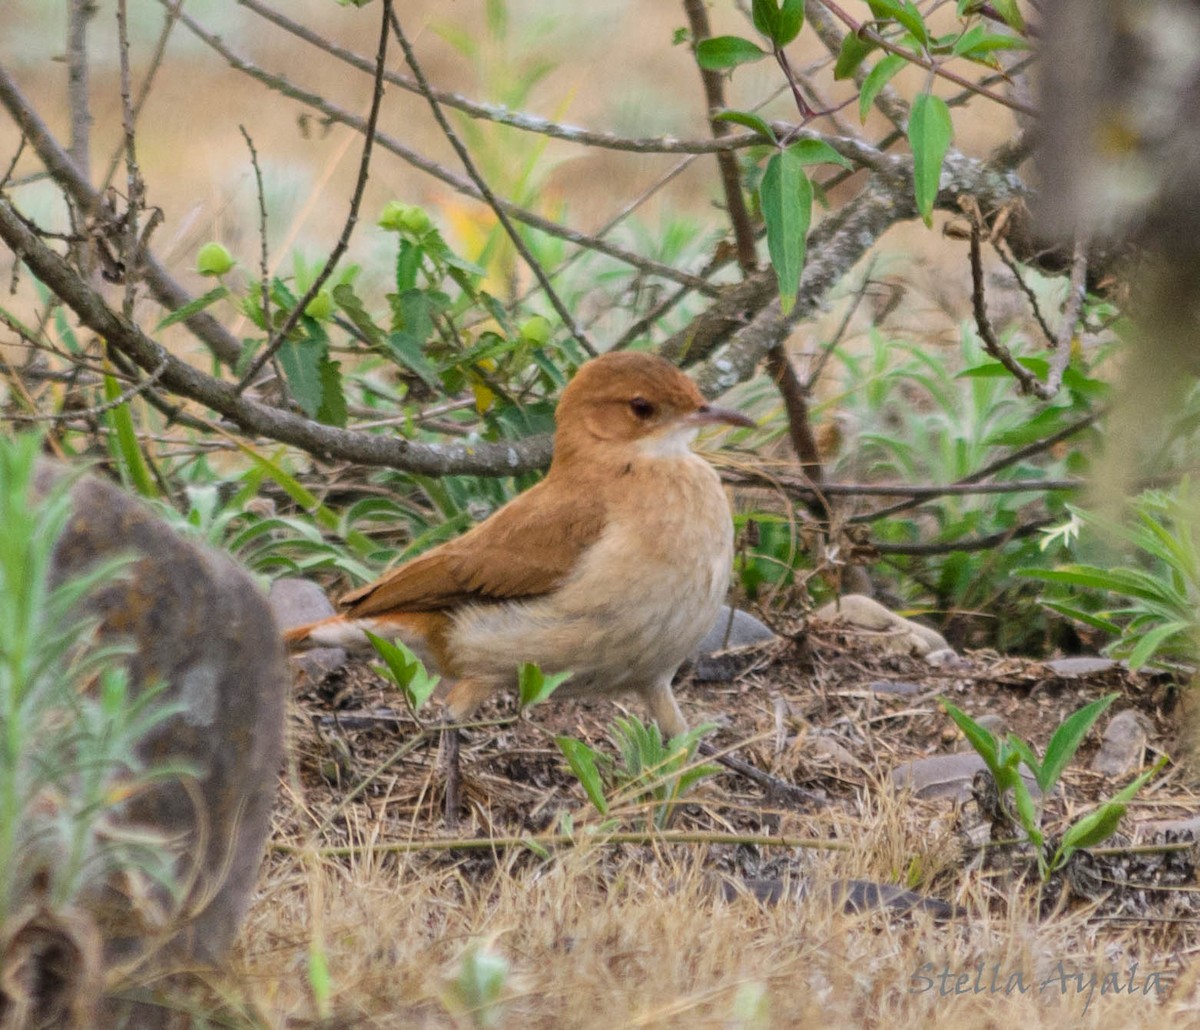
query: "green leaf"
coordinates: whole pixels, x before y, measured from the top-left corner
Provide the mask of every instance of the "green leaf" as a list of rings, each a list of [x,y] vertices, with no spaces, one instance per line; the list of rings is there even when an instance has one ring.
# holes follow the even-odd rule
[[[345,283],[335,287],[332,292],[333,299],[341,310],[372,346],[379,346],[383,343],[384,334],[382,330],[374,321],[357,295],[352,285]]]
[[[384,340],[397,361],[416,374],[434,391],[441,390],[441,384],[437,371],[425,356],[424,346],[433,330],[433,323],[431,309],[432,302],[426,293],[414,289],[405,291],[393,300],[396,326],[393,332]]]
[[[877,18],[894,20],[904,27],[922,46],[929,46],[930,36],[921,13],[910,0],[868,0],[868,4]]]
[[[696,47],[696,57],[701,68],[708,70],[722,70],[757,61],[767,56],[766,52],[750,41],[736,36],[721,36],[704,40]]]
[[[835,80],[844,80],[852,77],[865,58],[877,48],[877,44],[871,40],[862,38],[858,34],[851,32],[844,36],[835,66],[834,75]]]
[[[1000,784],[1000,768],[998,742],[988,730],[970,718],[967,714],[944,698],[939,698],[939,703],[959,728],[975,750],[985,762],[996,781]]]
[[[156,333],[170,326],[187,319],[228,295],[230,291],[224,285],[220,285],[169,314],[160,321],[155,328]]]
[[[585,743],[577,739],[558,735],[554,740],[562,752],[568,764],[594,806],[601,815],[607,814],[609,805],[604,795],[602,780],[596,762],[596,752]]]
[[[571,676],[570,671],[546,675],[537,664],[525,662],[520,666],[518,679],[519,695],[519,706],[523,709],[543,701],[551,695],[553,691]]]
[[[812,189],[799,156],[790,149],[772,155],[768,162],[760,187],[760,200],[767,231],[768,249],[775,270],[780,293],[780,306],[785,315],[794,306],[806,255],[806,238],[811,218]]]
[[[439,676],[429,674],[420,659],[403,643],[386,639],[364,630],[366,636],[376,651],[384,661],[392,678],[405,697],[414,714],[427,702],[440,680]]]
[[[1018,818],[1029,839],[1040,852],[1044,842],[1044,837],[1041,831],[1036,806],[1025,780],[1018,775],[1012,785],[1014,797]]]
[[[115,448],[121,459],[120,465],[139,495],[146,497],[156,497],[160,495],[160,491],[139,445],[129,402],[125,401],[106,412],[106,420],[115,434]],[[104,379],[104,390],[106,402],[111,402],[121,395],[121,386],[113,376],[105,374]]]
[[[323,400],[324,388],[322,377],[322,364],[326,357],[325,348],[311,338],[286,339],[276,353],[292,396],[309,418],[315,418]]]
[[[844,157],[825,141],[814,139],[803,139],[790,146],[787,150],[794,154],[801,164],[806,166],[814,164],[834,164],[846,168],[853,168],[852,163]]]
[[[1072,409],[1066,406],[1048,407],[1020,425],[989,434],[984,441],[986,446],[997,446],[1021,447],[1041,440],[1062,429],[1073,414]]]
[[[752,0],[752,16],[755,27],[778,48],[784,47],[793,41],[802,27],[804,15],[803,0],[783,0],[782,5],[775,0]]]
[[[1181,620],[1172,620],[1147,631],[1138,641],[1127,657],[1127,662],[1131,670],[1138,670],[1155,656],[1164,643],[1178,635],[1184,635],[1195,629],[1195,625]]]
[[[1021,760],[1035,777],[1041,787],[1040,774],[1041,764],[1031,746],[1020,738],[1010,733],[1007,739],[1009,747],[1018,755]],[[1044,793],[1046,788],[1042,788]]]
[[[321,391],[321,398],[316,414],[317,420],[324,424],[343,427],[347,424],[348,411],[342,383],[340,364],[329,359],[327,355],[322,358],[318,368]]]
[[[1024,31],[1025,23],[1016,0],[993,0],[992,6],[1005,22],[1018,33]]]
[[[1060,724],[1049,741],[1041,770],[1034,770],[1038,775],[1038,785],[1047,794],[1057,782],[1066,766],[1074,755],[1088,732],[1102,713],[1111,705],[1118,695],[1114,692],[1079,709]]]
[[[876,97],[890,79],[908,64],[904,57],[894,54],[890,54],[880,60],[866,77],[861,88],[859,100],[860,120],[865,122]]]
[[[1021,38],[1005,34],[989,33],[984,25],[976,25],[957,39],[952,49],[953,54],[974,59],[982,59],[994,52],[1002,50],[1030,50],[1030,44]]]
[[[768,123],[760,117],[751,113],[739,111],[727,110],[713,116],[713,121],[722,121],[740,124],[757,132],[772,143],[777,145],[778,141],[774,132]]]
[[[1063,863],[1074,851],[1099,844],[1110,837],[1117,829],[1126,811],[1126,805],[1110,801],[1076,821],[1064,834],[1059,849],[1061,857],[1055,864]]]
[[[953,128],[950,112],[944,100],[929,93],[921,93],[914,99],[910,113],[908,136],[914,159],[914,184],[917,207],[926,225],[931,227],[933,206],[938,192],[943,161],[953,136]]]

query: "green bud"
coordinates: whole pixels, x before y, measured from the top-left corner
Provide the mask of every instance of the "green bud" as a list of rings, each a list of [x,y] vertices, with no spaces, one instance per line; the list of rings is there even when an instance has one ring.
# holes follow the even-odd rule
[[[209,242],[200,248],[197,255],[196,271],[205,276],[220,276],[228,272],[235,266],[236,262],[228,250],[218,242]]]
[[[305,309],[305,314],[310,317],[321,321],[330,319],[333,311],[333,303],[329,289],[322,288],[308,304]]]
[[[521,338],[537,346],[543,346],[548,342],[552,334],[552,328],[548,320],[542,316],[536,315],[524,321],[520,327],[520,334]]]
[[[402,220],[404,213],[408,210],[408,206],[397,201],[390,201],[384,207],[377,224],[384,229],[391,231],[401,231],[403,227]]]

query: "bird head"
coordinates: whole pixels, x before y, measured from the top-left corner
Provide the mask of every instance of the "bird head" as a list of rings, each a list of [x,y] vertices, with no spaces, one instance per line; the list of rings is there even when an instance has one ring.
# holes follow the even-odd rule
[[[624,453],[630,446],[647,456],[668,456],[686,453],[700,428],[714,423],[752,427],[754,422],[742,413],[709,405],[694,382],[672,363],[660,357],[636,352],[611,352],[585,363],[563,392],[556,414],[556,461],[581,452],[596,454],[596,448],[619,449]]]

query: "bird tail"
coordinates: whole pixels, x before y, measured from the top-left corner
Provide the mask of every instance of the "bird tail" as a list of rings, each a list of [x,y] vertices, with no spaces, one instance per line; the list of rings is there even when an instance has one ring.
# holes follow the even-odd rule
[[[288,629],[283,635],[289,650],[298,651],[327,647],[341,647],[350,651],[369,652],[373,650],[366,632],[405,644],[427,665],[444,673],[448,671],[446,640],[451,624],[449,617],[441,612],[403,612],[364,617],[337,615]]]

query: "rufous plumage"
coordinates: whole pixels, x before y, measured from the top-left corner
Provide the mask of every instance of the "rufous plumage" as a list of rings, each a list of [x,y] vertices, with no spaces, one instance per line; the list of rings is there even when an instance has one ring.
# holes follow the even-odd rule
[[[564,391],[557,409],[553,461],[545,478],[466,533],[411,560],[341,599],[344,613],[288,632],[292,645],[357,647],[367,643],[363,630],[402,641],[454,683],[446,699],[451,719],[464,720],[493,693],[514,686],[520,663],[535,662],[547,673],[570,671],[572,675],[555,696],[637,693],[668,736],[687,728],[671,689],[672,677],[715,620],[729,583],[733,538],[730,507],[716,471],[690,447],[698,431],[708,424],[754,425],[745,415],[709,405],[692,380],[666,360],[642,353],[613,352],[585,363]]]

